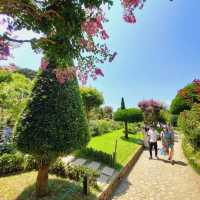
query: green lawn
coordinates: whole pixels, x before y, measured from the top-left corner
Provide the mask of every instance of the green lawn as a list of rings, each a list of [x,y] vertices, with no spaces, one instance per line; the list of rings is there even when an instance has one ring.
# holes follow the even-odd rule
[[[125,165],[126,163],[130,158],[139,146],[141,145],[143,136],[141,133],[135,134],[129,134],[129,138],[127,141],[124,137],[124,135],[123,130],[116,130],[118,131],[113,131],[113,132],[91,138],[91,139],[87,147],[92,148],[97,150],[102,151],[111,155],[114,151],[116,139],[117,141],[117,162],[118,166],[117,167],[118,169]]]
[[[0,178],[0,200],[37,200],[39,199],[35,197],[35,191],[34,193],[35,187],[35,182],[37,174],[37,172],[26,172],[28,173],[24,173]],[[40,198],[40,200],[91,200],[95,199],[95,194],[92,194],[88,196],[87,197],[82,195],[82,188],[80,184],[68,181],[68,180],[56,177],[57,176],[50,175],[49,182],[49,195],[43,198]]]

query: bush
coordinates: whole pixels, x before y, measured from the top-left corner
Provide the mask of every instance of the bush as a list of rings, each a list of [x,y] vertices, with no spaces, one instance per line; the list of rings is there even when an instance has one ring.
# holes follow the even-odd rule
[[[121,129],[122,128],[122,124],[111,120],[93,120],[89,122],[90,135],[91,134],[93,136],[101,135],[112,131],[115,130]]]
[[[23,158],[22,154],[18,153],[12,154],[8,154],[7,153],[3,154],[0,158],[0,175],[2,175],[15,172],[22,171],[23,169]]]
[[[128,126],[128,130],[130,134],[135,134],[141,131],[142,125],[142,123],[129,123]]]
[[[106,152],[96,150],[92,148],[84,148],[79,152],[80,156],[88,158],[86,157],[88,157],[94,160],[99,161],[112,167],[114,165],[113,160],[113,156],[111,154],[105,153]]]
[[[200,151],[195,150],[190,144],[189,141],[185,138],[183,138],[182,145],[183,150],[184,154],[193,168],[200,174]]]
[[[6,153],[9,154],[15,153],[16,151],[16,149],[13,143],[4,143],[0,145],[0,156]]]
[[[172,126],[177,127],[178,117],[178,115],[173,114],[172,116],[171,114],[170,121],[170,122]]]
[[[50,168],[49,172],[56,175],[61,177],[64,178],[68,178],[75,181],[82,181],[85,176],[87,176],[89,179],[89,184],[92,186],[97,186],[97,178],[99,177],[99,173],[96,171],[90,169],[84,166],[77,166],[65,165],[59,158]]]

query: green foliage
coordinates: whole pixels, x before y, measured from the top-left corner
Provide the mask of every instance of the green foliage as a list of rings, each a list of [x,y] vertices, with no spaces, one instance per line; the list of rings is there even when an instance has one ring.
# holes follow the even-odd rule
[[[105,152],[93,149],[94,148],[84,148],[80,151],[79,155],[87,158],[91,158],[90,159],[98,161],[110,166],[113,167],[114,163],[113,162],[113,158],[112,154],[109,154]]]
[[[2,143],[4,144],[0,144],[0,156],[4,154],[5,153],[9,154],[17,152],[16,151],[16,149],[13,143]]]
[[[4,175],[6,174],[20,172],[25,171],[29,171],[35,169],[37,169],[37,163],[35,159],[31,156],[27,154],[23,154],[20,152],[18,152],[15,150],[8,152],[1,155],[0,158],[0,175]]]
[[[79,148],[85,145],[89,139],[89,134],[87,122],[84,115],[77,79],[66,81],[64,85],[59,84],[52,72],[54,69],[54,64],[50,62],[48,70],[39,74],[36,80],[28,103],[17,124],[15,132],[15,139],[17,146],[17,148],[23,152],[31,154],[38,160],[44,160],[45,162],[49,162],[61,154],[68,152],[74,148]]]
[[[137,122],[133,123],[129,123],[128,125],[128,129],[129,133],[134,134],[135,134],[139,133],[144,125],[142,125],[144,124],[140,122]]]
[[[143,121],[143,115],[141,110],[136,108],[129,108],[127,109],[118,109],[114,114],[114,120],[118,121],[129,122],[139,122]]]
[[[102,93],[99,92],[96,88],[88,87],[81,87],[80,90],[81,95],[83,102],[86,112],[88,119],[89,117],[89,115],[92,109],[97,108],[101,105],[102,105],[104,101]]]
[[[200,150],[194,149],[190,143],[186,138],[183,138],[182,145],[182,147],[184,154],[193,168],[200,174]]]
[[[175,127],[177,127],[178,119],[178,115],[172,114],[170,118],[170,124]]]
[[[199,104],[194,106],[193,107],[191,111],[185,111],[180,114],[178,120],[178,125],[183,131],[186,138],[191,144],[195,149],[200,149],[200,113],[200,106]]]
[[[10,154],[4,153],[6,154],[3,154],[0,158],[0,175],[16,172],[24,170],[23,169],[23,158],[20,153]]]
[[[89,127],[91,135],[94,136],[100,135],[110,132],[114,130],[117,130],[122,128],[122,124],[118,122],[116,122],[112,120],[91,120],[89,123]]]
[[[191,107],[185,99],[179,95],[177,95],[173,100],[170,107],[170,111],[172,114],[176,114],[177,115],[181,113],[182,111],[186,110],[190,110]]]
[[[1,121],[7,121],[5,120],[9,118],[14,124],[19,115],[24,108],[27,99],[30,93],[32,82],[23,75],[18,73],[9,73],[5,71],[0,71],[0,99],[0,109]]]
[[[51,167],[49,171],[50,173],[54,174],[63,178],[68,178],[75,181],[82,181],[85,176],[87,176],[89,179],[89,184],[92,186],[97,186],[97,178],[99,177],[99,173],[98,172],[88,168],[84,166],[77,166],[65,165],[59,158]]]
[[[17,68],[17,72],[24,75],[25,76],[29,79],[31,79],[31,80],[35,78],[36,76],[36,71],[26,68]]]

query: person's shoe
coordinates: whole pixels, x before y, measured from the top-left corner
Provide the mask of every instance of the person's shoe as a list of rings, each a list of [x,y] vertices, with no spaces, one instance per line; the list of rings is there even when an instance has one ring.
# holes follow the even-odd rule
[[[149,159],[150,160],[153,158],[150,156]]]
[[[156,156],[156,159],[159,160],[159,158],[160,157]]]
[[[174,160],[171,160],[171,164],[174,165],[175,164]]]

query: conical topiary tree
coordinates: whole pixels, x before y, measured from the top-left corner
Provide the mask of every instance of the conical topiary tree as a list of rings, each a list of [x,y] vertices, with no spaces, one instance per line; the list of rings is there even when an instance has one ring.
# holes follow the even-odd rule
[[[64,84],[60,84],[56,79],[53,71],[54,69],[54,65],[51,61],[46,71],[40,73],[35,82],[30,99],[16,126],[15,135],[15,139],[17,146],[17,148],[23,152],[33,155],[36,159],[38,163],[38,174],[36,184],[36,194],[41,197],[47,193],[48,173],[49,165],[60,155],[68,152],[74,148],[79,148],[85,145],[89,139],[89,135],[88,126],[82,106],[82,101],[80,95],[78,83],[76,77],[66,81]]]

